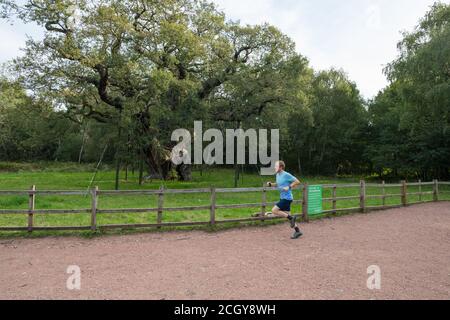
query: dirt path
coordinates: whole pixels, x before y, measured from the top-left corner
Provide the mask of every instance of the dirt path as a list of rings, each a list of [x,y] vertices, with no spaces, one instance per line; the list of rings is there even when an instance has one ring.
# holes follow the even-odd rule
[[[218,233],[192,232],[157,233],[106,237],[93,239],[63,238],[0,240],[0,299],[93,299],[340,299],[450,299],[450,202],[441,202],[379,212],[317,221],[302,226],[306,236],[296,241],[289,240],[290,230],[287,224],[261,228],[250,228],[230,230]],[[78,265],[81,270],[81,291],[70,291],[66,287],[68,265]],[[378,265],[381,269],[381,290],[370,291],[366,285],[369,265]]]

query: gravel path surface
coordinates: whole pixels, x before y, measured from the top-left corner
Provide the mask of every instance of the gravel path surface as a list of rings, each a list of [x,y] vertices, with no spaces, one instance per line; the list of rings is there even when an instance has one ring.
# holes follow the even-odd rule
[[[268,227],[252,227],[213,233],[198,231],[187,231],[98,237],[94,239],[70,237],[57,237],[37,239],[0,239],[0,299],[251,299],[450,299],[450,202],[440,202],[323,220],[301,225],[305,235],[300,240],[290,240],[291,230],[287,223]],[[66,272],[69,265],[78,265],[81,271],[81,290],[68,290],[65,285],[69,276]],[[381,290],[369,290],[366,285],[368,277],[367,268],[375,264],[381,268]]]

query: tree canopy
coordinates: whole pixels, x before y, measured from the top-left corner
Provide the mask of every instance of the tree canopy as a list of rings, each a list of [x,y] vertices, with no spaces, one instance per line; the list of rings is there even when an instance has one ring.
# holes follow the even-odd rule
[[[93,161],[105,146],[111,145],[105,156],[106,161],[116,161],[117,170],[128,164],[146,165],[149,175],[166,179],[176,174],[181,179],[190,180],[190,166],[173,166],[170,160],[170,150],[176,142],[170,140],[172,130],[180,128],[193,129],[194,120],[202,120],[205,127],[224,128],[279,128],[281,132],[281,154],[288,164],[302,173],[325,174],[375,173],[381,176],[448,177],[450,149],[450,5],[440,3],[433,5],[413,31],[404,33],[398,45],[399,56],[384,69],[390,83],[373,100],[364,101],[357,87],[342,69],[314,70],[304,56],[296,51],[294,42],[273,25],[246,25],[230,20],[211,2],[204,0],[105,0],[99,1],[75,0],[29,0],[19,3],[9,0],[0,0],[0,17],[12,21],[33,22],[45,31],[42,39],[29,39],[24,49],[24,55],[13,60],[8,66],[8,78],[0,81],[0,136],[1,160],[38,158]]]

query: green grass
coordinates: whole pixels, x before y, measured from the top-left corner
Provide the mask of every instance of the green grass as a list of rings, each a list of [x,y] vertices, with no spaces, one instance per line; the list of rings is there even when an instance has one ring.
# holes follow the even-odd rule
[[[37,190],[87,190],[93,175],[93,166],[85,165],[80,166],[80,170],[76,171],[77,164],[59,164],[45,163],[30,169],[27,165],[0,163],[0,190],[28,190],[31,185],[36,185]],[[234,171],[227,169],[213,169],[193,173],[193,180],[189,182],[167,181],[154,180],[146,182],[142,187],[137,184],[138,177],[129,172],[128,181],[123,180],[124,174],[122,171],[120,184],[122,190],[150,189],[154,190],[163,186],[169,189],[186,189],[214,187],[219,188],[234,188]],[[128,208],[146,208],[157,207],[157,195],[100,195],[99,200],[99,209]],[[37,194],[36,199],[36,209],[80,209],[89,208],[91,204],[91,196],[62,196]],[[36,214],[34,226],[81,226],[90,224],[90,214]],[[99,226],[109,224],[131,224],[156,223],[156,213],[98,214],[97,222]],[[164,207],[198,206],[209,205],[210,194],[169,194],[164,196]],[[163,222],[209,221],[209,209],[185,212],[163,212]],[[247,192],[245,193],[217,194],[217,205],[261,202],[261,192]],[[1,195],[0,200],[0,209],[28,209],[28,196]],[[216,209],[217,220],[248,217],[252,213],[260,211],[260,208],[244,208],[242,209]],[[38,231],[29,235],[25,232],[0,232],[0,237],[64,235],[75,235],[92,236],[91,232],[78,231],[64,232],[58,231],[48,232]],[[348,178],[300,177],[302,181],[311,184],[326,184],[359,183],[360,177]],[[93,186],[98,186],[102,190],[112,190],[114,186],[114,170],[104,170],[98,172]],[[255,173],[246,173],[239,183],[239,187],[260,187],[265,181],[274,179],[274,177],[261,177]],[[27,226],[27,215],[2,214],[0,218],[0,226]],[[359,195],[359,188],[337,188],[337,197]],[[359,207],[359,199],[338,201],[337,208]],[[386,199],[386,205],[400,205],[400,197]],[[278,192],[268,192],[268,201],[275,203],[278,199]],[[381,188],[367,187],[367,194],[381,194]],[[381,199],[368,199],[367,206],[381,205]],[[271,225],[277,221],[253,222],[245,225]],[[400,194],[400,188],[386,188],[387,194]],[[100,232],[96,234],[110,234],[134,231],[117,230]],[[331,189],[324,189],[323,198],[331,198]],[[1,172],[2,165],[7,168],[26,168],[12,171]],[[301,205],[297,204],[293,206],[293,212],[301,213]],[[215,228],[237,227],[237,224],[225,224]],[[331,202],[324,202],[324,210],[331,209]],[[450,193],[441,195],[440,199],[450,200]],[[418,196],[409,196],[408,202],[418,201]],[[301,199],[301,192],[297,190],[294,194],[296,199]],[[423,186],[422,191],[432,191],[432,186]],[[450,191],[450,186],[440,186],[441,191]],[[410,187],[407,192],[418,192],[418,187]],[[426,201],[433,200],[430,194],[421,198]],[[176,229],[197,229],[198,227],[179,227]],[[209,230],[206,226],[200,229]],[[162,228],[165,230],[174,228]]]

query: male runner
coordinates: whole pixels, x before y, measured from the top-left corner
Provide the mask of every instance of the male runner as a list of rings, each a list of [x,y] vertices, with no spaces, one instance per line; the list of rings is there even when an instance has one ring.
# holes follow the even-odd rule
[[[295,229],[295,231],[291,238],[292,239],[297,239],[303,235],[298,226],[296,222],[297,217],[291,215],[291,205],[293,201],[293,195],[291,189],[300,184],[300,181],[295,177],[289,173],[285,171],[285,163],[282,161],[277,161],[275,165],[276,177],[276,183],[268,182],[266,186],[273,187],[277,187],[280,191],[280,200],[273,208],[271,213],[266,213],[266,215],[271,215],[283,217],[287,218],[290,221],[291,227]]]

